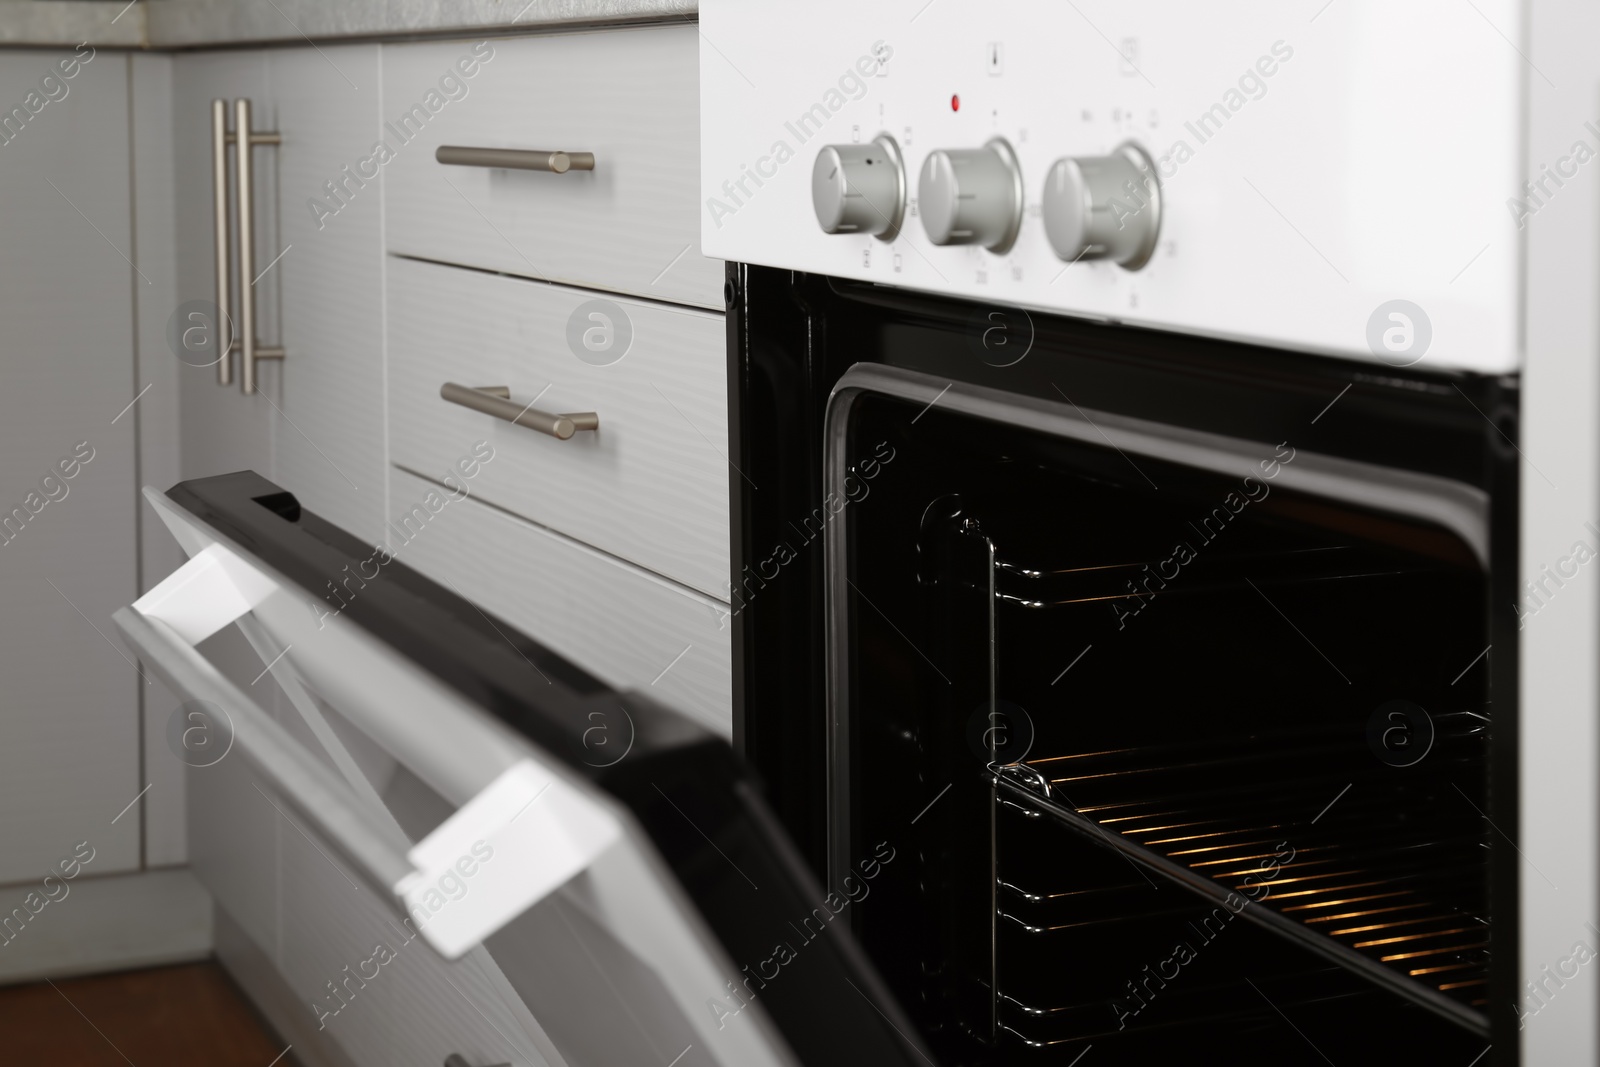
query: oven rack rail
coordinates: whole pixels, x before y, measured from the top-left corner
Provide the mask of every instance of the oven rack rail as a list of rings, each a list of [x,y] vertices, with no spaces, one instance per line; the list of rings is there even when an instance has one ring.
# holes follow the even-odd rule
[[[998,793],[1029,810],[1036,811],[1071,832],[1122,855],[1144,869],[1303,948],[1354,974],[1487,1040],[1490,1023],[1485,1014],[1435,988],[1426,986],[1345,944],[1338,942],[1296,920],[1258,903],[1205,875],[1099,824],[1095,819],[1046,795],[1048,782],[1037,770],[1021,765],[1008,765],[992,779]]]

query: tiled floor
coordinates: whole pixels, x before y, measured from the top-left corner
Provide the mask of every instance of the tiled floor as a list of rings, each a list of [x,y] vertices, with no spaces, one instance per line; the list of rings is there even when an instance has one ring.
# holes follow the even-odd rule
[[[48,1064],[54,1067],[259,1067],[289,1067],[293,1058],[268,1031],[224,972],[212,962],[93,977],[0,988],[0,1062],[19,1064]]]

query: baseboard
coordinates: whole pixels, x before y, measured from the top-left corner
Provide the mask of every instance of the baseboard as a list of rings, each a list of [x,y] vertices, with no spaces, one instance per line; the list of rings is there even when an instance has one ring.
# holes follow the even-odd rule
[[[71,880],[60,884],[67,887],[67,894],[45,905],[34,915],[23,904],[28,887],[12,887],[0,904],[21,908],[29,918],[25,924],[5,930],[9,940],[0,939],[0,984],[11,984],[189,962],[209,957],[213,942],[211,896],[186,867]],[[41,890],[34,899],[45,899]]]
[[[268,1024],[292,1049],[292,1058],[304,1067],[355,1067],[354,1063],[329,1034],[319,1033],[315,1015],[303,1000],[295,996],[268,956],[219,906],[213,913],[215,956]]]

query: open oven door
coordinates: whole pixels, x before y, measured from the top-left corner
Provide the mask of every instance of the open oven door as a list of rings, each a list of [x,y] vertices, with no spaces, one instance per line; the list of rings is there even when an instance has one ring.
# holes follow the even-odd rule
[[[250,471],[178,484],[147,495],[190,561],[114,619],[146,669],[184,701],[205,758],[189,760],[191,827],[231,795],[248,811],[200,844],[193,863],[226,912],[273,880],[280,883],[276,930],[236,918],[296,997],[310,1002],[319,1042],[332,1030],[341,1046],[326,1062],[450,1063],[751,1065],[931,1063],[912,1042],[913,1030],[837,916],[893,855],[868,856],[848,887],[815,885],[729,745],[683,716],[636,693],[617,693],[473,604],[302,508],[291,494]],[[196,647],[236,622],[271,683],[235,683]],[[242,874],[224,846],[284,853],[309,843],[307,869]],[[294,893],[319,878],[321,895]],[[365,922],[381,937],[348,933]]]

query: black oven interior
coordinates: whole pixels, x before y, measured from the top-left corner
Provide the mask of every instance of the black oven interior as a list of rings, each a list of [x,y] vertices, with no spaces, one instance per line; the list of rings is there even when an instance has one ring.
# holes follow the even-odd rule
[[[1468,1062],[1485,1047],[1491,942],[1488,670],[1485,565],[1461,539],[1436,525],[1289,490],[1279,478],[1300,456],[1293,441],[1261,444],[1259,461],[1225,475],[886,397],[859,400],[850,421],[847,567],[849,693],[835,803],[847,796],[848,823],[833,845],[836,858],[895,841],[911,859],[888,866],[853,918],[858,935],[944,1064],[1070,1063],[1090,1045],[1146,1063],[1192,1055],[1197,1047],[1267,1049],[1286,1062]]]
[[[1518,878],[1535,876],[1514,849],[1517,806],[1517,388],[1515,379],[1419,372],[980,304],[735,263],[728,271],[735,743],[763,777],[775,810],[820,879],[873,855],[880,840],[899,850],[848,917],[938,1064],[1091,1063],[1120,1049],[1122,1062],[1231,1061],[1518,1064]],[[1253,444],[1226,470],[1168,450],[1163,462],[1085,430],[1075,441],[953,403],[963,389]],[[1294,490],[1290,474],[1318,455],[1393,475],[1441,479],[1486,499],[1488,528],[1461,536],[1375,496]],[[933,390],[914,404],[877,389],[857,398],[845,439],[851,476],[830,503],[829,399],[854,368],[921,375]],[[840,670],[848,670],[847,761],[837,761],[833,712]],[[829,570],[826,532],[847,529],[844,563]],[[843,668],[829,670],[838,618],[849,623]]]

